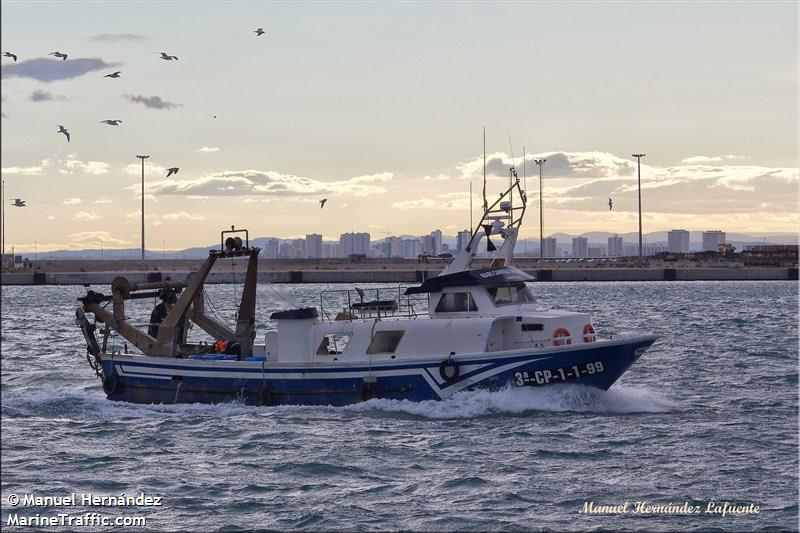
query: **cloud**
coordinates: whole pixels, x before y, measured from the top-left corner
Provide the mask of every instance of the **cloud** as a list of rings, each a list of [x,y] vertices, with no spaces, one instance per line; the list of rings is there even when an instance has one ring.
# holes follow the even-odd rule
[[[117,66],[120,63],[108,63],[98,58],[81,58],[64,60],[47,58],[37,58],[2,66],[2,78],[8,78],[15,77],[35,79],[42,82],[50,82],[78,77],[90,72]]]
[[[235,196],[268,196],[289,198],[338,194],[350,194],[356,196],[385,193],[386,189],[378,184],[390,181],[393,177],[393,173],[383,173],[354,177],[346,180],[324,181],[271,171],[245,170],[243,171],[227,171],[211,174],[195,179],[177,180],[173,179],[150,183],[148,188],[151,193],[166,195]],[[128,187],[136,191],[136,185]]]
[[[94,246],[102,242],[104,246],[124,246],[132,244],[128,241],[114,237],[110,232],[104,231],[87,231],[85,232],[72,233],[68,235],[68,239],[80,247],[88,245]]]
[[[55,220],[56,218],[55,216],[51,215],[50,215],[46,218],[49,220]]]
[[[58,170],[61,174],[66,174],[83,173],[93,175],[99,175],[108,174],[111,167],[108,163],[96,161],[88,161],[86,162],[75,159],[75,154],[69,154],[63,168]]]
[[[44,169],[50,165],[50,159],[45,159],[41,161],[39,166],[23,167],[14,166],[12,167],[5,167],[1,169],[2,174],[7,175],[41,175]]]
[[[642,171],[642,197],[643,211],[651,213],[689,214],[705,217],[726,213],[730,216],[756,212],[763,209],[773,214],[796,212],[798,183],[800,179],[797,168],[773,168],[737,165],[710,166],[694,165],[679,165],[671,167],[648,167]],[[614,214],[622,212],[635,212],[638,208],[638,185],[634,176],[618,178],[607,178],[592,180],[576,185],[548,187],[545,192],[545,204],[562,209],[587,212],[598,211],[608,212],[606,203],[608,197],[614,198]],[[758,204],[768,203],[768,209]]]
[[[67,97],[63,95],[55,95],[45,90],[37,89],[31,94],[30,98],[32,102],[53,101],[57,100],[62,101],[67,100]]]
[[[196,216],[184,211],[174,213],[166,214],[161,217],[166,220],[177,220],[181,219],[190,220],[202,220],[205,218],[202,216]]]
[[[220,151],[220,148],[216,147],[205,147],[205,146],[197,150],[197,152],[204,153],[211,153]]]
[[[147,40],[147,37],[143,35],[126,33],[118,34],[103,33],[90,37],[91,41],[114,42],[118,42],[123,41],[127,42],[142,41]]]
[[[183,106],[181,104],[169,102],[164,100],[158,96],[153,96],[147,97],[139,95],[124,95],[129,101],[142,104],[146,107],[152,109],[170,109]]]
[[[97,220],[101,220],[103,217],[93,212],[80,211],[73,216],[73,219],[78,220],[88,220],[92,221]]]
[[[146,162],[145,165],[145,176],[150,177],[154,175],[166,175],[167,169],[164,167]],[[123,170],[125,173],[136,176],[141,176],[141,163],[132,163],[125,166]]]
[[[613,154],[606,152],[595,151],[593,152],[556,152],[536,154],[527,154],[524,162],[528,176],[538,175],[538,167],[534,161],[538,159],[545,159],[543,171],[549,177],[578,178],[592,178],[608,176],[633,175],[637,165],[631,160],[617,157]],[[512,158],[504,152],[486,154],[486,168],[487,178],[509,178],[509,170],[512,165],[516,167],[519,178],[523,177],[523,157]],[[460,171],[462,179],[482,178],[483,172],[483,155],[456,165],[456,169]]]
[[[113,200],[112,199],[104,198],[99,198],[93,201],[94,204],[109,204],[113,202]]]
[[[391,203],[391,207],[399,209],[419,209],[442,210],[469,210],[470,202],[469,193],[465,192],[455,192],[451,193],[440,194],[434,197],[425,197],[417,199]]]
[[[78,205],[82,203],[82,200],[79,198],[68,198],[63,201],[63,205]]]
[[[698,164],[719,162],[726,161],[744,160],[749,159],[749,156],[726,154],[728,155],[716,156],[695,156],[682,159],[680,163],[687,164]]]

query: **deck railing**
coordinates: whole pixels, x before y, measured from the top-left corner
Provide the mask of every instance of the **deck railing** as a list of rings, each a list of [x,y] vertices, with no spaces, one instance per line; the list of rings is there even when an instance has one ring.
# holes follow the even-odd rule
[[[395,287],[384,287],[363,289],[359,288],[350,289],[326,290],[320,292],[320,311],[322,321],[377,319],[399,316],[413,318],[423,314],[427,314],[428,304],[428,295],[403,295],[406,287],[402,286]]]

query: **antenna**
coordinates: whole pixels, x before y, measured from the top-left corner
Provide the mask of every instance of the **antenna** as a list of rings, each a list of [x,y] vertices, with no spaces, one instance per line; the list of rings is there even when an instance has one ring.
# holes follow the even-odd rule
[[[525,193],[527,193],[526,178],[526,149],[524,145],[523,146],[523,189]]]
[[[513,213],[513,186],[514,178],[516,175],[515,166],[514,162],[515,162],[512,143],[510,134],[508,134],[509,143],[511,158],[511,165],[509,179],[509,187],[510,193],[509,200],[511,205],[511,209]]]
[[[486,197],[486,138],[485,133],[486,129],[484,125],[483,130],[483,211],[485,212],[488,207],[488,203]]]
[[[470,229],[470,233],[472,232],[473,228],[473,212],[472,191],[472,182],[470,179],[469,189],[469,193],[470,213],[470,223],[469,227]]]

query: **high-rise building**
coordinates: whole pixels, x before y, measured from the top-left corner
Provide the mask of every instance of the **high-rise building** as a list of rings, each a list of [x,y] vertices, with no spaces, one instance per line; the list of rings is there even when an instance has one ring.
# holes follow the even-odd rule
[[[613,236],[608,238],[608,257],[619,257],[623,256],[623,239],[616,234]]]
[[[550,237],[548,237],[543,239],[543,254],[545,258],[552,258],[557,257],[557,239]]]
[[[292,239],[290,242],[291,249],[290,250],[290,257],[293,259],[300,259],[305,258],[305,239]]]
[[[417,239],[404,239],[402,242],[402,257],[405,259],[416,259],[420,252],[420,241]]]
[[[458,231],[456,243],[457,252],[461,252],[469,244],[471,237],[471,230],[464,230],[459,232]]]
[[[388,237],[389,245],[389,252],[388,256],[397,258],[402,257],[402,239],[398,237]]]
[[[265,258],[269,259],[273,259],[278,258],[279,254],[279,240],[273,238],[267,240],[265,248]]]
[[[421,253],[433,254],[433,237],[430,235],[422,235],[419,240],[421,249]]]
[[[323,254],[322,240],[322,236],[317,234],[307,234],[305,238],[305,257],[314,259],[317,258],[322,258]]]
[[[689,253],[689,239],[690,235],[689,231],[683,230],[673,230],[668,233],[668,251],[671,253]]]
[[[342,257],[341,246],[338,242],[328,242],[323,244],[323,258],[338,258]]]
[[[726,239],[726,233],[718,230],[713,230],[711,231],[706,231],[702,233],[702,247],[703,251],[712,251],[716,252],[719,251],[719,246],[725,243]]]
[[[650,244],[652,245],[645,244],[643,247],[643,256],[653,256],[658,254],[663,253],[668,251],[668,247],[667,247],[662,244]],[[637,249],[637,255],[638,253],[638,247]]]
[[[583,258],[588,256],[588,239],[580,236],[572,239],[572,257]]]
[[[432,254],[437,255],[442,252],[442,232],[437,229],[431,232],[432,248]]]
[[[290,243],[284,241],[280,243],[279,248],[278,257],[281,258],[289,258],[290,256],[291,250]]]
[[[353,254],[368,254],[370,247],[370,233],[346,233],[340,235],[340,244],[342,248],[342,253],[344,257],[348,257]]]

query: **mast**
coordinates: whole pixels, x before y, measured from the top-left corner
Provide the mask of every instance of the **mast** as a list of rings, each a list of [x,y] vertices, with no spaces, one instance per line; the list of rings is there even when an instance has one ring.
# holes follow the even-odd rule
[[[486,196],[486,149],[485,126],[483,129],[483,210],[486,211],[488,207]]]

